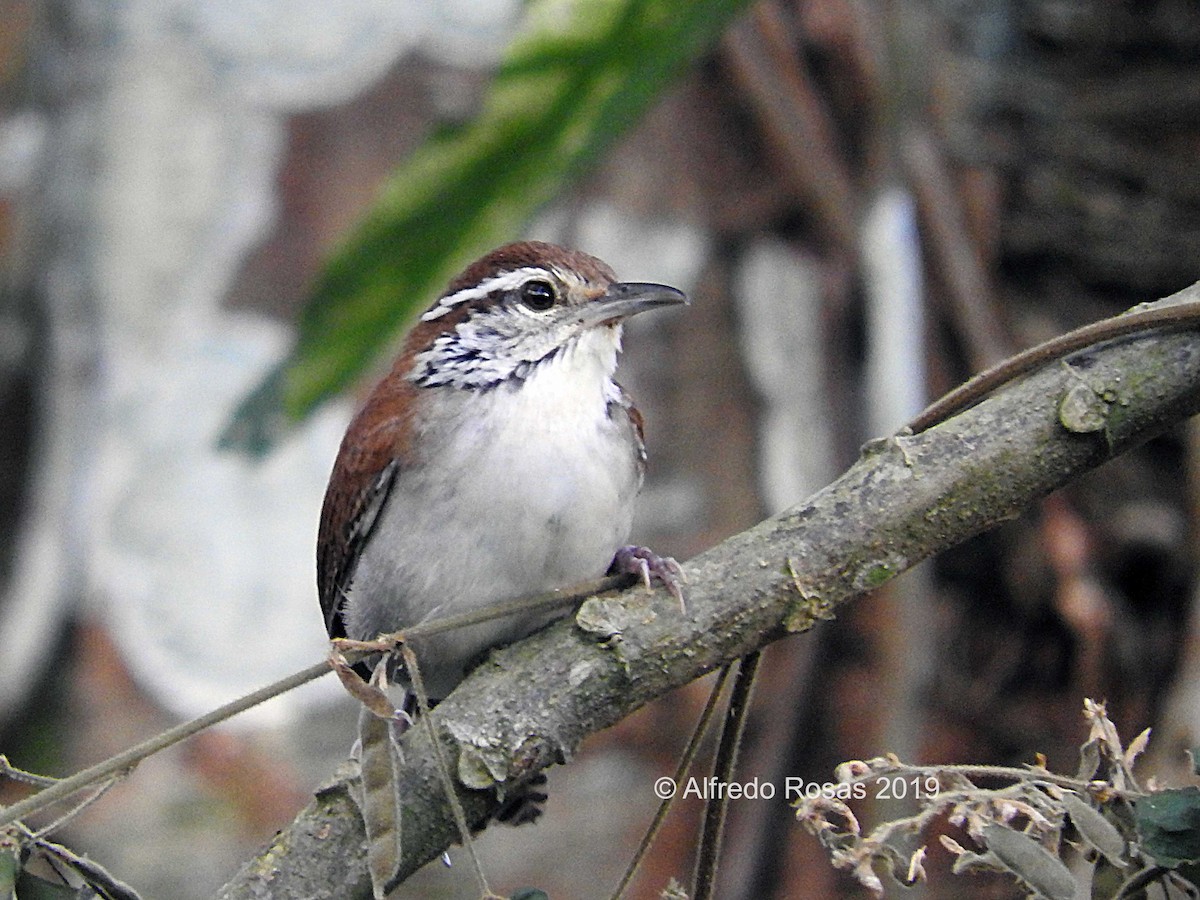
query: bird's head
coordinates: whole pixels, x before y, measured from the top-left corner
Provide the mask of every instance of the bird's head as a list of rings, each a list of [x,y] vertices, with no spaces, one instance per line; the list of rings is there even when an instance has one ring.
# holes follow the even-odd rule
[[[615,358],[624,319],[651,308],[687,303],[684,293],[661,284],[619,282],[609,265],[582,252],[531,240],[501,247],[476,261],[451,282],[447,290],[423,315],[408,340],[413,359],[409,380],[422,387],[446,386],[483,391],[503,384],[518,384],[529,378],[540,366],[568,353],[592,350]]]

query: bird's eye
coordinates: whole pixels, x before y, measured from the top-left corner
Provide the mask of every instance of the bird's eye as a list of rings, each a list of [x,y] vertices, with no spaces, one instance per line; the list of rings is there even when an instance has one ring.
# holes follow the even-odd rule
[[[554,305],[556,298],[554,288],[549,282],[541,280],[532,280],[522,285],[520,289],[520,296],[523,303],[531,310],[540,312],[548,310]]]

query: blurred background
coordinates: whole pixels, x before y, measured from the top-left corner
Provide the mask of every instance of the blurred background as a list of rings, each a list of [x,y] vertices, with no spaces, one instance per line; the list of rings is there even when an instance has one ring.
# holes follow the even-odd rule
[[[322,657],[325,647],[312,564],[319,503],[340,435],[391,336],[363,351],[359,372],[258,457],[216,446],[238,406],[286,360],[323,266],[423,141],[471,128],[515,36],[576,21],[590,4],[507,0],[169,0],[0,0],[0,751],[20,768],[63,776]],[[622,135],[553,186],[529,183],[530,212],[492,244],[526,235],[575,245],[607,260],[623,279],[674,283],[694,298],[687,312],[634,319],[620,376],[645,413],[651,466],[633,538],[682,560],[802,499],[848,466],[865,440],[898,428],[929,399],[1015,350],[1200,279],[1200,8],[1188,0],[765,0],[708,5],[713,37],[613,132]],[[1200,620],[1195,611],[1198,431],[1185,427],[1115,461],[1002,528],[922,566],[818,628],[769,648],[743,753],[744,779],[828,781],[837,762],[894,752],[911,761],[1021,764],[1044,752],[1052,769],[1075,772],[1084,697],[1104,698],[1124,738],[1155,728],[1144,770],[1173,785],[1191,778],[1184,750],[1200,743]],[[354,704],[327,678],[149,760],[57,835],[151,897],[205,898],[290,819],[350,748]],[[670,773],[706,696],[706,682],[678,691],[586,743],[570,765],[551,771],[547,816],[533,829],[487,829],[479,847],[494,888],[536,885],[558,899],[608,896],[654,811],[653,778]],[[862,896],[779,801],[733,804],[719,897]],[[699,805],[680,802],[631,893],[648,899],[691,870]],[[1006,878],[949,877],[947,855],[933,848],[925,897],[1020,895]],[[473,896],[468,868],[431,865],[399,893],[413,898]],[[672,9],[672,3],[594,1],[591,7]],[[487,249],[462,241],[455,266]],[[439,288],[394,303],[424,306]],[[509,178],[504,190],[522,201],[523,181]],[[0,782],[0,804],[25,793]]]

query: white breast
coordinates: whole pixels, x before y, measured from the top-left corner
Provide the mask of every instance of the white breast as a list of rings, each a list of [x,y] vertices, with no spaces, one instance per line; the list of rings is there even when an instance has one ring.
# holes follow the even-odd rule
[[[623,409],[610,405],[616,388],[610,383],[620,339],[615,329],[604,328],[587,331],[576,345],[537,367],[524,382],[477,392],[438,387],[446,414],[421,421],[417,446],[422,464],[401,471],[353,577],[346,612],[349,636],[366,638],[431,619],[601,575],[628,536],[640,471],[632,428]],[[546,617],[500,620],[439,636],[416,646],[423,674],[432,696],[443,696],[461,679],[464,667],[491,645],[515,639],[546,621]]]

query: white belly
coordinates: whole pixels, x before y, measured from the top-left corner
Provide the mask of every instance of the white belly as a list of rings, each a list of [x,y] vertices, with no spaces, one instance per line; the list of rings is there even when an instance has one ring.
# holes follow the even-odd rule
[[[436,421],[425,423],[420,442],[424,465],[400,471],[354,574],[345,610],[349,637],[362,638],[601,575],[627,538],[641,474],[629,421],[620,407],[610,420],[602,385],[575,384],[589,379],[540,378],[537,373],[516,391],[503,386],[487,393],[454,392],[453,399],[463,405],[454,420],[472,424],[453,430]],[[413,644],[431,697],[444,697],[464,675],[464,668],[491,646],[513,640],[544,624],[552,615],[512,617],[450,632]]]

